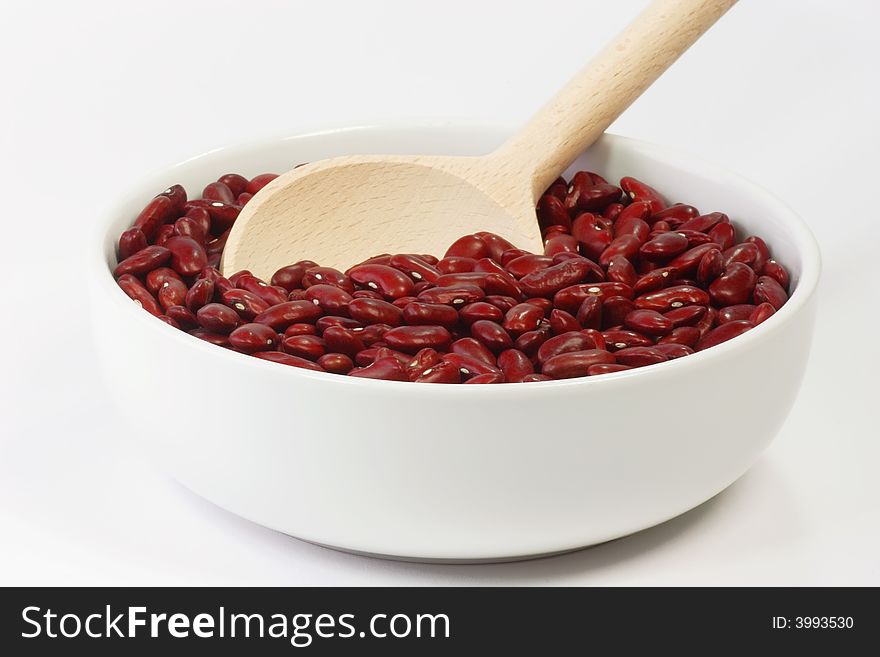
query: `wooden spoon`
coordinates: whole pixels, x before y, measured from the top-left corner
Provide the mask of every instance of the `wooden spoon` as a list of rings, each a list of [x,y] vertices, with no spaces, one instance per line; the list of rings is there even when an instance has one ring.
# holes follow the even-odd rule
[[[283,174],[260,191],[242,210],[229,236],[221,265],[226,274],[246,268],[266,281],[279,268],[305,258],[343,270],[378,253],[433,253],[440,256],[457,237],[480,230],[497,233],[519,247],[541,254],[543,247],[534,207],[541,193],[652,83],[731,6],[736,0],[654,0],[630,25],[544,106],[520,131],[493,153],[477,157],[421,156],[345,156],[310,163]]]

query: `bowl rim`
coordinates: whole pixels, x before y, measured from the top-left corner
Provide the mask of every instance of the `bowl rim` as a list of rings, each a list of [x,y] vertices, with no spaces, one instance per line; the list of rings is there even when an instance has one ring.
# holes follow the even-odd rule
[[[104,252],[109,238],[115,242],[118,236],[107,233],[117,221],[123,207],[135,196],[142,197],[144,189],[162,187],[175,170],[218,153],[242,151],[281,141],[292,141],[333,134],[376,132],[442,131],[498,134],[500,138],[516,129],[513,124],[455,120],[409,119],[393,121],[356,122],[306,127],[233,143],[206,151],[153,171],[113,196],[102,211],[93,239],[98,256],[93,261],[93,277],[99,284],[98,293],[104,295],[122,313],[129,313],[133,321],[146,322],[143,327],[180,342],[182,348],[208,349],[214,357],[229,359],[230,367],[242,366],[278,376],[289,376],[307,383],[377,386],[399,394],[465,395],[469,398],[482,398],[486,395],[551,394],[558,390],[585,386],[607,385],[679,372],[721,359],[757,340],[768,339],[782,330],[815,295],[821,270],[821,256],[817,240],[801,217],[768,190],[743,176],[677,148],[606,132],[601,139],[613,149],[617,145],[673,163],[684,169],[697,168],[760,199],[789,229],[796,249],[801,258],[801,271],[796,288],[782,308],[756,327],[726,342],[688,356],[652,365],[591,377],[580,377],[531,383],[473,386],[469,389],[454,385],[417,385],[407,382],[351,377],[282,365],[215,346],[159,321],[129,300],[115,282]]]

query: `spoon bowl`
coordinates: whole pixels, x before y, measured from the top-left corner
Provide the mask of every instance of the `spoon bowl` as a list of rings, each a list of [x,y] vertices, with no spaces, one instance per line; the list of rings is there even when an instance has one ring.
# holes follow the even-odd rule
[[[272,181],[242,211],[235,225],[249,223],[255,216],[262,217],[247,231],[232,231],[221,266],[226,273],[249,267],[254,274],[266,280],[279,268],[293,262],[289,243],[277,238],[290,233],[291,221],[295,228],[294,244],[307,244],[300,257],[318,253],[322,265],[343,269],[376,255],[378,247],[390,253],[422,253],[431,244],[447,245],[476,228],[497,233],[523,248],[538,252],[543,248],[533,209],[537,200],[525,184],[511,185],[506,195],[480,185],[493,162],[492,158],[417,156],[354,156],[333,158],[300,166]]]

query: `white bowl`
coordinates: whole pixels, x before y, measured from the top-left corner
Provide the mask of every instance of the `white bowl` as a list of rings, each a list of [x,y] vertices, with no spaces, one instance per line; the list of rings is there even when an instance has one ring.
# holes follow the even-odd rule
[[[407,124],[322,131],[216,150],[181,163],[126,193],[102,223],[100,252],[93,253],[92,291],[96,338],[111,390],[127,423],[120,432],[138,434],[168,471],[187,487],[224,508],[253,521],[306,540],[351,551],[419,560],[505,560],[561,552],[613,539],[661,523],[711,498],[742,475],[779,430],[798,391],[811,343],[820,260],[816,242],[802,220],[764,190],[727,171],[658,146],[609,134],[576,161],[571,170],[589,168],[613,179],[630,174],[659,188],[671,200],[727,212],[740,228],[764,237],[775,255],[791,271],[794,291],[789,302],[769,320],[734,340],[685,358],[626,372],[554,382],[489,386],[443,386],[356,379],[282,366],[215,347],[165,325],[128,300],[111,277],[116,239],[151,197],[171,183],[183,183],[192,194],[225,172],[285,171],[300,162],[349,153],[483,154],[498,145],[510,131],[498,127],[433,124]]]

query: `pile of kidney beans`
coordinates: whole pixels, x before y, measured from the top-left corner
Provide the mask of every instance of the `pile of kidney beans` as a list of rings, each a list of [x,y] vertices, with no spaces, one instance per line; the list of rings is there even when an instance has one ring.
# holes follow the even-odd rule
[[[276,175],[267,173],[250,179],[231,173],[206,186],[200,199],[188,201],[185,189],[177,184],[153,198],[119,240],[116,282],[129,297],[164,322],[210,343],[281,364],[357,377],[436,383],[516,383],[597,375],[650,365],[685,356],[733,338],[767,319],[787,301],[788,275],[759,236],[741,238],[725,213],[702,214],[690,204],[669,205],[654,188],[627,176],[616,187],[595,173],[580,171],[568,183],[561,177],[549,187],[537,203],[537,216],[546,242],[543,255],[523,251],[496,234],[481,232],[459,238],[441,258],[418,254],[381,254],[344,272],[304,260],[279,269],[267,283],[244,270],[225,278],[217,269],[228,233],[243,205]]]

